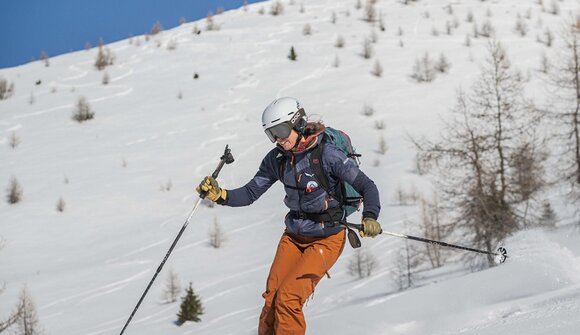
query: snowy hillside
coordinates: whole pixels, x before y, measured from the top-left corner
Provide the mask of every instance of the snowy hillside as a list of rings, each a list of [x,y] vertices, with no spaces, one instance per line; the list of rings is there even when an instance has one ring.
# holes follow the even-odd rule
[[[205,19],[160,33],[146,42],[144,35],[106,45],[116,55],[114,64],[105,68],[111,82],[102,85],[104,72],[94,69],[97,48],[52,58],[48,68],[41,61],[0,70],[0,76],[14,85],[14,96],[0,102],[0,184],[3,193],[14,176],[23,190],[22,201],[13,205],[0,201],[0,281],[5,284],[0,297],[0,322],[14,310],[24,285],[35,302],[41,324],[47,334],[118,334],[197,199],[195,185],[215,168],[227,143],[237,161],[224,167],[218,180],[226,189],[243,185],[254,175],[262,159],[272,146],[261,129],[260,116],[265,106],[277,96],[294,96],[301,100],[309,114],[316,114],[329,125],[348,132],[362,156],[362,169],[375,181],[381,192],[382,210],[379,220],[386,231],[405,232],[404,221],[418,216],[418,206],[398,206],[393,196],[398,187],[429,192],[429,180],[414,173],[415,152],[406,135],[436,136],[455,102],[457,88],[470,86],[485,56],[488,38],[472,38],[466,47],[466,37],[474,25],[465,21],[471,11],[479,25],[489,20],[513,63],[529,79],[526,92],[540,104],[546,101],[545,83],[539,71],[543,51],[549,56],[556,51],[535,39],[549,28],[556,35],[568,14],[580,12],[578,0],[556,1],[561,14],[549,14],[553,2],[544,0],[545,12],[536,0],[423,0],[406,5],[396,0],[379,0],[377,6],[384,16],[385,31],[362,20],[364,10],[355,8],[356,0],[311,0],[302,2],[283,0],[285,12],[277,17],[269,14],[271,2],[258,3],[213,17],[221,30],[206,31]],[[358,280],[348,274],[348,262],[354,253],[349,245],[304,309],[310,334],[578,334],[580,307],[580,234],[573,227],[572,210],[559,189],[548,190],[560,219],[557,231],[528,230],[511,237],[505,244],[511,257],[503,265],[473,274],[459,262],[426,274],[420,287],[398,292],[393,277],[396,255],[405,244],[400,239],[385,236],[363,240],[364,247],[380,261],[372,277]],[[284,224],[283,188],[278,184],[249,208],[200,207],[125,334],[255,334],[267,274]],[[163,303],[166,274],[171,268],[178,274],[183,288],[191,281],[205,308],[201,323],[174,324],[180,303]],[[414,62],[427,52],[436,59],[442,52],[451,64],[450,70],[430,83],[417,83],[410,78]],[[81,124],[71,119],[78,97],[86,96],[96,117]],[[209,246],[208,231],[216,220],[228,238],[219,250]],[[375,32],[372,58],[363,59],[363,41]],[[524,37],[514,30],[518,14],[529,30]],[[380,77],[371,74],[378,59],[384,71]],[[388,152],[379,154],[381,136],[387,141]],[[292,45],[298,56],[296,62],[287,59]],[[372,116],[362,115],[365,104],[374,108]],[[64,212],[55,210],[60,197],[65,202]],[[344,38],[344,48],[335,47],[338,37]],[[457,23],[448,36],[446,22]],[[354,214],[350,221],[358,222],[361,214]],[[203,31],[193,35],[194,25]],[[311,35],[303,34],[310,24]]]

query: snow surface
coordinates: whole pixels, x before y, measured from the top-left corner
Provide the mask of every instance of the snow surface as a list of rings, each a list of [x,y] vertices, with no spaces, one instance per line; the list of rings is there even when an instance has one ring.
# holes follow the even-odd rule
[[[38,62],[0,70],[0,75],[15,84],[16,95],[0,103],[0,183],[7,186],[11,176],[16,176],[24,191],[23,201],[16,205],[0,204],[0,234],[4,246],[0,253],[0,278],[6,285],[0,297],[0,321],[14,309],[21,288],[26,286],[37,306],[41,324],[48,334],[118,334],[196,201],[195,185],[215,168],[225,145],[229,143],[236,162],[223,168],[219,181],[226,187],[238,187],[251,178],[271,144],[263,134],[259,120],[263,108],[277,96],[297,96],[310,114],[318,114],[327,124],[348,131],[363,157],[363,169],[381,189],[383,210],[380,219],[385,229],[403,233],[403,221],[417,216],[417,206],[397,206],[392,197],[397,186],[429,190],[428,180],[413,173],[414,152],[406,134],[436,136],[455,102],[456,88],[470,86],[485,55],[486,38],[472,39],[472,48],[464,46],[465,36],[473,27],[464,20],[471,9],[479,25],[490,19],[513,64],[531,78],[526,89],[539,103],[545,100],[544,82],[538,70],[542,51],[554,52],[534,40],[547,26],[556,34],[567,13],[580,11],[578,0],[560,1],[560,17],[542,11],[536,0],[463,1],[423,1],[407,6],[394,1],[378,1],[385,18],[386,32],[379,32],[374,57],[365,61],[360,55],[363,39],[372,33],[353,0],[313,0],[304,3],[305,13],[284,1],[286,12],[278,17],[257,14],[261,6],[268,10],[271,2],[259,3],[215,17],[222,30],[192,35],[193,22],[165,32],[146,42],[142,36],[108,45],[116,56],[115,65],[107,68],[112,83],[101,85],[103,73],[94,70],[95,49],[54,57],[49,68]],[[391,272],[403,240],[387,236],[362,242],[381,262],[372,277],[357,281],[346,272],[353,251],[349,246],[305,307],[309,334],[577,334],[580,326],[580,235],[574,230],[564,194],[555,188],[549,195],[562,220],[557,231],[530,230],[514,235],[505,244],[511,257],[501,266],[475,273],[456,263],[426,274],[421,287],[401,292],[396,291]],[[250,208],[200,207],[125,334],[255,334],[262,301],[261,295],[279,236],[283,230],[283,189],[278,183]],[[206,308],[201,323],[174,324],[180,303],[163,303],[162,296],[168,267],[176,271],[184,288],[190,280]],[[433,58],[444,52],[452,65],[450,72],[427,84],[417,84],[408,79],[415,59],[428,51]],[[81,125],[71,120],[73,106],[80,95],[88,97],[96,118]],[[227,240],[220,250],[209,246],[208,230],[216,219],[226,232]],[[514,31],[516,17],[530,10],[529,35],[520,38]],[[460,26],[451,36],[445,35],[445,21],[454,19],[444,8],[451,2]],[[380,79],[370,74],[376,58],[386,70]],[[381,133],[390,147],[385,156],[377,153]],[[23,141],[15,150],[9,147],[9,139],[13,132]],[[377,112],[370,118],[361,114],[364,103],[373,106]],[[293,63],[285,57],[294,45],[299,59]],[[63,214],[54,210],[60,196],[67,204]],[[347,41],[342,50],[332,46],[339,35]],[[303,37],[303,25],[310,24],[314,34]],[[165,48],[171,40],[178,42],[176,51]],[[376,130],[374,124],[384,120],[387,129]],[[329,22],[333,11],[337,13],[337,24]],[[340,60],[339,68],[332,66],[336,55]],[[432,36],[433,26],[438,28],[440,36]],[[160,189],[171,182],[170,192]],[[400,25],[404,36],[396,35]]]

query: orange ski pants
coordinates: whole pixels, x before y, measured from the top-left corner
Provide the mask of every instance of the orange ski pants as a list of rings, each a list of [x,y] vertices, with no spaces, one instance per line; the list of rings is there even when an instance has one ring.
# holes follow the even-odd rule
[[[305,335],[306,325],[302,309],[309,296],[313,293],[316,285],[334,264],[342,252],[345,242],[346,231],[342,231],[334,235],[323,238],[306,237],[293,235],[285,232],[280,239],[275,257],[271,267],[267,281],[266,290],[262,296],[266,300],[260,316],[258,331],[259,335]]]

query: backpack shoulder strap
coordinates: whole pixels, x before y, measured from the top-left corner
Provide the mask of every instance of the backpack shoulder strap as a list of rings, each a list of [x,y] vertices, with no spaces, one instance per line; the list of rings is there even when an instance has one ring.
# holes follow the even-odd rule
[[[324,139],[319,145],[314,148],[310,155],[310,166],[316,177],[321,184],[322,188],[329,194],[331,194],[329,187],[329,182],[327,177],[323,169],[322,153],[324,149],[325,143]]]
[[[287,159],[287,157],[283,154],[278,154],[278,156],[276,156],[276,162],[278,171],[278,179],[284,186],[284,187],[296,190],[303,191],[306,189],[304,188],[300,188],[289,185],[285,183],[283,177],[284,177],[285,167]]]
[[[286,156],[280,152],[279,152],[276,157],[277,170],[278,174],[278,179],[281,181],[283,181],[283,177],[285,164],[286,160]]]

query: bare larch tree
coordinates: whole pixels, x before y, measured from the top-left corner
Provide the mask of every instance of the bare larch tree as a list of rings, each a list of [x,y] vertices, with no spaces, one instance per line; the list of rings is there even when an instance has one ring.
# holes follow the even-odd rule
[[[166,302],[172,303],[176,301],[179,296],[181,292],[181,287],[179,278],[176,272],[171,268],[170,268],[167,275],[165,289],[163,293],[163,297]]]
[[[493,252],[500,241],[539,218],[542,203],[534,197],[543,185],[542,175],[545,156],[536,130],[540,120],[540,113],[523,94],[523,80],[519,72],[512,68],[505,51],[499,42],[491,40],[488,47],[488,56],[479,77],[469,92],[459,91],[453,119],[447,121],[440,139],[435,142],[426,140],[414,141],[424,159],[434,161],[437,168],[434,172],[437,186],[441,193],[445,208],[453,208],[451,215],[456,228],[460,231],[463,240],[469,239],[473,247]],[[489,266],[494,266],[494,259],[490,254],[486,259]],[[477,261],[470,254],[466,255],[470,261]],[[485,266],[484,262],[474,265]]]
[[[569,183],[572,187],[572,194],[570,198],[575,203],[580,203],[580,15],[574,19],[568,20],[562,31],[561,38],[564,46],[557,52],[558,58],[553,62],[550,74],[551,91],[553,99],[550,104],[553,108],[550,114],[557,123],[557,133],[554,137],[559,143],[554,147],[562,149],[558,154],[558,168],[562,180]]]

